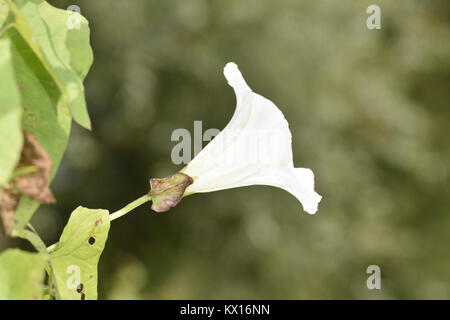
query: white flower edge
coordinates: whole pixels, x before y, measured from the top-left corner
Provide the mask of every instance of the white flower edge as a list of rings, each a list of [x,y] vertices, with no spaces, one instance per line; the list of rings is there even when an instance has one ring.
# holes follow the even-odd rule
[[[229,123],[181,172],[194,178],[194,182],[185,190],[185,195],[215,191],[253,185],[265,185],[274,186],[286,190],[298,199],[306,212],[312,214],[316,213],[322,197],[314,191],[314,175],[311,169],[293,167],[291,135],[287,121],[282,113],[273,102],[253,92],[247,84],[235,63],[229,62],[224,69],[224,74],[229,84],[235,91],[237,103],[233,116]],[[266,150],[265,154],[260,150]]]

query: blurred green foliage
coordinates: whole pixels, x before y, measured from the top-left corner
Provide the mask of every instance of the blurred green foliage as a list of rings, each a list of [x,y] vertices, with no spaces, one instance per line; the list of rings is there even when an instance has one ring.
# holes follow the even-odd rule
[[[99,264],[99,299],[170,298],[237,299],[422,298],[450,298],[450,219],[449,150],[450,97],[450,2],[442,0],[360,1],[235,0],[145,1],[50,1],[61,9],[76,3],[90,24],[94,63],[85,81],[88,108],[92,119],[92,133],[74,125],[66,154],[52,187],[58,201],[56,205],[40,207],[32,221],[48,245],[57,240],[72,210],[78,206],[115,210],[148,191],[148,178],[165,176],[182,168],[171,163],[171,132],[178,128],[193,129],[193,120],[203,120],[203,128],[223,128],[232,116],[235,105],[234,94],[221,73],[227,61],[236,62],[253,90],[275,102],[288,119],[293,136],[294,166],[312,168],[316,176],[316,190],[324,197],[315,216],[303,213],[300,204],[289,193],[270,187],[256,186],[188,197],[166,214],[154,214],[147,204],[112,223],[109,238]],[[379,4],[382,15],[382,30],[368,30],[366,8],[371,4]],[[380,265],[382,274],[382,290],[368,290],[366,268],[372,264]],[[17,241],[2,238],[0,247],[23,245]]]

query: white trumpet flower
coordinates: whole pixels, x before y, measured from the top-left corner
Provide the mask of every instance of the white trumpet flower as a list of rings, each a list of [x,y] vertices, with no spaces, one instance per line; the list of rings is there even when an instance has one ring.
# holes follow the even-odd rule
[[[235,63],[228,63],[224,69],[224,74],[229,84],[235,91],[237,103],[233,117],[226,127],[180,172],[189,177],[189,181],[184,184],[184,196],[191,194],[209,192],[253,185],[266,185],[273,186],[286,190],[298,199],[307,213],[314,214],[322,197],[314,191],[314,174],[310,169],[302,168],[294,168],[292,151],[291,134],[288,124],[284,116],[274,103],[258,94],[254,93],[247,84]],[[182,197],[177,198],[175,202],[165,201],[166,206],[174,206]],[[157,181],[161,182],[161,179],[154,179],[155,186]]]
[[[276,105],[269,100],[253,92],[245,81],[236,64],[228,63],[224,69],[224,74],[229,84],[235,91],[237,103],[233,117],[225,128],[181,171],[164,178],[150,178],[150,192],[110,215],[110,222],[126,214],[141,204],[152,201],[152,209],[157,212],[165,212],[176,206],[184,196],[252,185],[266,185],[273,186],[286,190],[298,199],[306,212],[312,214],[316,213],[322,197],[314,191],[314,174],[310,169],[302,168],[294,168],[293,162],[291,134],[287,121]]]

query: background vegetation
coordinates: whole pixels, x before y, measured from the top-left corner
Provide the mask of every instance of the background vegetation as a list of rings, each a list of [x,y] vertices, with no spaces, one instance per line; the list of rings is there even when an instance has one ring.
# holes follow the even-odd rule
[[[446,1],[376,1],[382,11],[382,31],[366,29],[366,8],[375,1],[261,1],[205,1],[122,1],[102,0],[98,1],[49,1],[60,9],[76,3],[90,24],[94,63],[85,81],[87,103],[92,123],[92,133],[74,124],[66,155],[51,187],[58,203],[41,207],[31,221],[48,245],[56,242],[72,210],[79,205],[113,211],[148,191],[148,178],[164,176],[181,169],[170,162],[171,132],[178,128],[193,129],[193,120],[203,120],[203,128],[223,128],[235,110],[234,94],[222,75],[222,68],[229,60],[237,63],[253,90],[274,101],[284,112],[292,130],[295,165],[313,169],[316,175],[316,190],[324,197],[315,216],[303,213],[297,201],[288,193],[274,188],[257,186],[192,196],[166,214],[154,214],[147,204],[111,224],[108,241],[99,263],[99,298],[169,298],[173,299],[206,298],[292,299],[313,298],[450,298],[449,212],[450,36],[450,3]],[[382,290],[367,290],[365,269],[372,264],[380,265],[382,274]],[[0,249],[28,245],[16,239],[7,239],[0,235]]]

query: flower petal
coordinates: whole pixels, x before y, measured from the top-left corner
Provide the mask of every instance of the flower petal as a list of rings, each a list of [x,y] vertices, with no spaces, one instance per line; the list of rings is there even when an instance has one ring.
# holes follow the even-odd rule
[[[314,190],[314,175],[310,169],[298,168],[293,168],[292,145],[292,139],[288,124],[284,116],[274,103],[251,90],[245,81],[235,63],[228,63],[224,69],[224,74],[229,84],[235,91],[237,103],[235,112],[230,122],[181,172],[194,178],[194,183],[186,189],[185,195],[196,193],[208,192],[252,185],[269,185],[281,188],[291,193],[302,203],[304,210],[311,214],[316,212],[321,198]]]
[[[266,185],[280,188],[292,194],[302,204],[304,211],[313,214],[317,211],[319,202],[321,201],[322,197],[314,191],[314,174],[310,169],[302,168],[276,167],[258,167],[249,165],[248,167],[235,168],[231,166],[227,166],[220,169],[220,172],[216,171],[208,171],[203,174],[190,186],[186,190],[187,194],[210,192],[254,185]],[[211,181],[217,182],[211,185]]]
[[[293,167],[292,162],[291,135],[288,124],[281,111],[271,101],[252,91],[245,81],[235,63],[228,63],[224,69],[224,74],[228,82],[235,92],[237,103],[235,111],[232,118],[226,127],[188,164],[186,168],[182,171],[194,177],[198,177],[203,172],[214,169],[219,165],[224,165],[228,164],[238,166],[246,165],[250,163],[262,163],[275,165],[284,165]]]
[[[224,73],[230,85],[234,88],[237,102],[235,111],[230,121],[224,129],[208,144],[195,157],[187,166],[187,169],[191,176],[195,177],[214,165],[214,159],[218,159],[228,147],[230,147],[245,127],[250,116],[251,112],[251,102],[253,97],[253,93],[246,83],[237,67],[237,65],[233,63],[228,63],[224,69]]]
[[[322,197],[314,191],[314,174],[310,169],[302,168],[264,168],[264,174],[253,176],[240,182],[244,185],[268,185],[277,187],[285,190],[295,196],[299,200],[303,207],[304,211],[313,214],[317,212],[319,202],[321,201]]]

